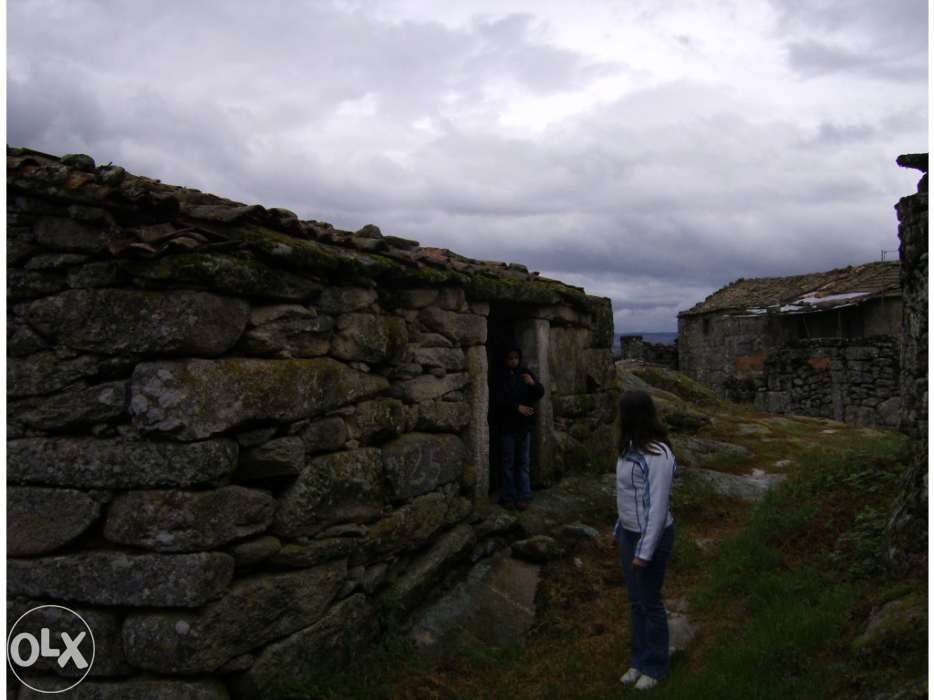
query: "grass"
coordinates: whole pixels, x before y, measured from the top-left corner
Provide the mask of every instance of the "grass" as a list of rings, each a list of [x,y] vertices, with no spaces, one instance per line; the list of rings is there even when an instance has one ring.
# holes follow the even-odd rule
[[[906,438],[897,433],[808,419],[778,419],[728,405],[704,431],[707,437],[729,440],[753,450],[747,464],[730,464],[731,471],[769,465],[779,459],[790,459],[789,478],[754,506],[720,496],[701,484],[673,493],[673,509],[679,528],[665,592],[666,599],[687,598],[690,618],[701,630],[687,652],[675,656],[669,678],[644,697],[697,699],[844,698],[890,689],[897,680],[924,676],[927,647],[916,634],[900,640],[897,654],[875,651],[858,657],[851,642],[863,632],[871,610],[893,601],[926,596],[926,571],[906,580],[889,579],[881,554],[885,522],[892,505],[906,454]],[[539,618],[525,646],[504,649],[470,647],[446,650],[431,658],[418,653],[397,631],[347,670],[305,686],[294,698],[612,698],[624,692],[617,680],[628,659],[628,608],[623,577],[612,552],[590,543],[575,551],[580,567],[565,559],[545,565],[538,595]],[[769,426],[769,436],[734,433],[735,425],[753,422]],[[698,542],[713,539],[717,546],[703,547]]]

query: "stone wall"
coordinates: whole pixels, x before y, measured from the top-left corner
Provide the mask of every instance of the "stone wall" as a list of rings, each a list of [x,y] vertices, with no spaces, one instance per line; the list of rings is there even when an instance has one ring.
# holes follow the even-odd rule
[[[680,371],[718,391],[721,396],[734,401],[776,406],[776,411],[794,410],[794,406],[816,404],[811,398],[756,397],[760,392],[768,390],[768,374],[774,377],[773,384],[793,375],[800,381],[815,381],[815,397],[821,393],[826,382],[822,375],[782,364],[797,357],[808,357],[809,348],[832,348],[838,340],[845,346],[877,346],[868,331],[893,329],[893,320],[901,311],[900,299],[872,299],[858,306],[831,312],[794,315],[763,314],[759,315],[708,314],[682,315],[679,319],[678,362]],[[889,372],[884,372],[884,392],[890,398],[898,394],[897,387],[887,386]],[[846,412],[839,407],[813,415],[839,416]],[[894,420],[890,415],[870,422],[892,425]],[[847,415],[864,414],[863,422],[869,420],[868,412],[852,410]],[[851,330],[856,336],[851,338],[838,336]],[[897,334],[886,335],[897,347]],[[857,374],[861,371],[859,364],[851,364]],[[843,357],[836,363],[842,367],[845,363]],[[886,405],[885,410],[891,412],[891,405]],[[866,391],[874,392],[867,384]]]
[[[821,417],[865,425],[897,425],[900,400],[898,389],[899,359],[897,340],[886,335],[872,338],[848,339],[819,339],[793,342],[783,349],[771,353],[765,360],[763,374],[756,397],[756,407],[764,411]]]
[[[928,534],[928,284],[928,222],[927,153],[899,157],[898,165],[922,170],[924,174],[918,184],[918,193],[902,198],[896,206],[900,244],[899,250],[901,265],[900,281],[904,303],[903,326],[901,341],[901,396],[900,429],[912,438],[911,462],[903,477],[900,495],[888,526],[885,554],[897,573],[911,573],[924,576],[927,568]]]
[[[641,335],[633,336],[620,336],[621,360],[638,360],[666,367],[674,370],[678,370],[678,349],[677,340],[671,344],[646,342]]]
[[[280,210],[244,205],[135,176],[116,166],[96,167],[88,156],[52,157],[23,149],[8,151],[8,617],[40,604],[61,602],[84,615],[94,629],[98,656],[85,687],[99,698],[158,692],[167,697],[277,697],[277,684],[296,682],[349,657],[380,635],[380,620],[389,610],[405,615],[428,597],[453,566],[493,552],[498,520],[488,513],[487,320],[491,305],[503,301],[528,312],[527,326],[535,335],[535,361],[549,391],[539,428],[550,464],[546,480],[613,461],[612,312],[608,301],[512,265],[477,261],[382,234],[371,225],[353,234]]]
[[[783,334],[781,326],[768,318],[759,316],[737,316],[714,314],[679,317],[678,342],[678,361],[680,371],[692,378],[718,390],[732,377],[743,378],[760,375],[766,355],[792,338]]]

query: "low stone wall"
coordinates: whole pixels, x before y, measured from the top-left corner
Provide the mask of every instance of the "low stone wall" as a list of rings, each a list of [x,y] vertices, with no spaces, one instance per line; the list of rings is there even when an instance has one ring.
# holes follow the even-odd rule
[[[775,413],[789,413],[827,418],[864,425],[897,426],[900,401],[898,380],[899,370],[898,339],[885,336],[855,339],[818,339],[792,342],[784,348],[771,353],[765,360],[764,371],[756,398],[756,408]]]
[[[666,367],[674,370],[678,370],[678,349],[677,340],[671,344],[646,342],[641,336],[620,336],[621,360],[638,360]]]
[[[111,165],[97,169],[87,156],[58,159],[16,149],[8,154],[8,615],[11,623],[37,604],[62,603],[80,612],[93,628],[98,654],[85,688],[96,697],[280,697],[279,689],[347,659],[381,633],[380,618],[387,610],[404,615],[425,600],[452,568],[495,551],[500,520],[477,515],[488,495],[487,315],[500,299],[529,312],[528,326],[543,338],[537,362],[554,368],[548,397],[560,435],[578,434],[590,455],[611,455],[612,313],[608,301],[512,267],[483,263],[383,235],[371,226],[351,235],[317,222],[300,222],[288,211],[250,207],[130,175]],[[543,427],[560,472],[586,467],[548,424]],[[562,364],[551,359],[563,345],[574,345],[581,361]],[[36,671],[58,672],[50,663]]]

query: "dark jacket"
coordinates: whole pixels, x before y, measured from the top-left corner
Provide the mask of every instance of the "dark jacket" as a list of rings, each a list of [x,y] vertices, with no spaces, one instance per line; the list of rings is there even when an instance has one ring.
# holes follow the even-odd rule
[[[500,369],[494,384],[494,413],[497,427],[503,432],[507,433],[528,431],[534,424],[535,415],[528,417],[519,413],[518,406],[522,405],[531,406],[543,397],[545,389],[528,368],[520,366],[514,370],[505,367]],[[534,385],[529,385],[522,379],[522,375],[528,373],[535,381]]]

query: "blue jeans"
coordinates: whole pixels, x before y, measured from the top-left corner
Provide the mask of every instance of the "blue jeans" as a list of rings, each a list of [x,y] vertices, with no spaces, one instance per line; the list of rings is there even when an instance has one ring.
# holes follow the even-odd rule
[[[531,501],[530,474],[530,432],[526,432],[504,433],[500,435],[501,460],[503,480],[503,488],[500,502]]]
[[[632,565],[635,548],[640,538],[640,533],[622,530],[619,537],[619,553],[629,593],[632,634],[631,650],[632,659],[630,665],[646,675],[659,681],[667,675],[669,668],[669,640],[667,614],[661,596],[661,591],[668,561],[671,555],[674,541],[674,526],[672,523],[663,533],[652,559],[647,567],[637,568]]]

